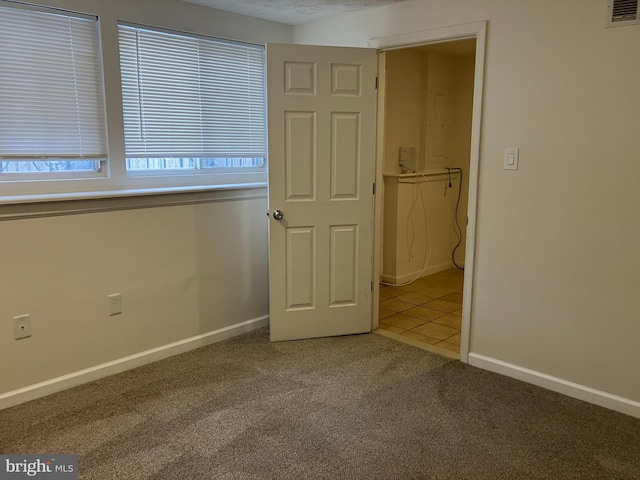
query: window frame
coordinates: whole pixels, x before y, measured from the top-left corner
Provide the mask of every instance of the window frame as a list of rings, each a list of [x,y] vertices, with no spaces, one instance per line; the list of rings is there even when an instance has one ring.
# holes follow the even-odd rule
[[[264,133],[263,131],[265,149],[264,156],[246,157],[223,157],[219,156],[197,157],[191,157],[186,155],[179,157],[170,154],[165,157],[142,157],[138,155],[130,157],[126,155],[126,133],[124,142],[125,146],[125,165],[127,177],[132,178],[158,177],[221,176],[232,174],[255,174],[264,175],[265,181],[268,162],[267,107],[266,74],[266,50],[264,45],[234,40],[208,35],[152,26],[124,21],[118,21],[118,29],[119,47],[121,28],[138,29],[197,40],[209,41],[230,46],[236,45],[242,47],[247,47],[261,50],[262,60],[261,64],[262,70],[262,94]],[[128,169],[127,162],[136,158],[195,158],[196,166],[190,169],[156,169],[140,170]],[[260,158],[264,160],[261,166],[253,167],[202,167],[201,162],[210,158]],[[121,87],[124,96],[124,86],[122,82]],[[122,57],[120,57],[120,67],[122,67]],[[124,111],[124,98],[121,103]],[[125,122],[125,116],[123,111],[123,122]]]
[[[89,175],[85,172],[67,172],[63,175],[52,173],[40,176],[36,179],[30,175],[13,176],[10,180],[0,181],[0,206],[24,203],[97,198],[105,198],[156,195],[169,193],[200,192],[210,190],[227,190],[263,188],[267,186],[268,156],[268,146],[263,165],[255,169],[219,168],[165,172],[154,170],[127,175],[124,145],[123,108],[119,56],[118,23],[144,26],[153,24],[152,28],[192,36],[202,37],[265,48],[265,44],[253,35],[241,36],[239,40],[219,35],[215,30],[209,31],[202,28],[184,29],[184,22],[176,29],[176,23],[170,19],[153,21],[154,16],[118,13],[100,5],[80,11],[70,3],[63,3],[61,7],[46,5],[27,5],[22,8],[50,11],[63,15],[97,18],[98,42],[97,59],[101,69],[106,134],[107,162],[102,162],[100,175]],[[265,126],[268,118],[266,100],[266,64],[265,60],[263,89],[265,97]],[[10,0],[0,0],[0,4],[16,5]]]
[[[41,152],[28,154],[5,153],[0,151],[0,185],[5,190],[12,190],[11,185],[26,185],[34,183],[38,185],[48,182],[55,182],[104,179],[108,177],[109,147],[106,112],[106,100],[104,76],[104,65],[101,40],[100,18],[96,15],[74,12],[70,10],[40,5],[19,3],[11,0],[0,0],[0,11],[12,9],[31,13],[48,15],[59,18],[61,30],[66,19],[90,22],[93,27],[90,33],[95,43],[83,44],[83,48],[92,47],[91,68],[96,76],[90,84],[89,90],[96,89],[89,98],[82,93],[82,102],[76,104],[76,120],[80,121],[81,112],[89,106],[88,99],[95,103],[98,116],[93,119],[97,122],[92,124],[101,137],[97,142],[102,144],[100,153],[82,155],[82,150],[65,155],[52,149],[50,154]],[[2,163],[59,162],[84,162],[89,161],[95,164],[94,170],[28,171],[16,171],[4,172],[1,167]],[[72,63],[71,70],[54,70],[49,76],[43,75],[49,82],[53,74],[63,72],[73,72],[73,83],[77,96],[79,80],[91,70],[83,70],[76,74],[76,66],[83,61],[75,59],[76,55],[80,58],[82,54],[74,53],[73,40],[77,39],[69,26],[69,38],[70,52],[64,51],[64,59]],[[34,37],[38,20],[35,16],[29,27],[33,29]],[[83,136],[79,134],[76,140],[78,147],[83,144]],[[29,131],[31,123],[22,130]],[[46,114],[51,115],[51,110],[45,109]],[[32,47],[34,44],[27,44],[26,48]],[[16,64],[22,66],[24,62]],[[59,101],[61,97],[54,97]],[[70,57],[65,55],[71,53]]]

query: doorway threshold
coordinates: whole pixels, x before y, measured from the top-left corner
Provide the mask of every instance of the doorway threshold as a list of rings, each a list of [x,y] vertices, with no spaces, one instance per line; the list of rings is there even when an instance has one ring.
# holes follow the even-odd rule
[[[436,353],[453,359],[460,360],[460,354],[434,345],[430,345],[423,342],[382,329],[379,328],[371,332],[415,347],[434,353]]]

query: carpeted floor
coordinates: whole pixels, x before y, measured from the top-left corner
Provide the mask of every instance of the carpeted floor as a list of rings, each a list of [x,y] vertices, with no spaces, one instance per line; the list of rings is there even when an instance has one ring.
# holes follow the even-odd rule
[[[80,478],[92,479],[340,479],[640,479],[640,420],[607,410],[472,367],[375,334],[271,344],[264,329],[0,412],[0,453],[75,453],[80,455]]]

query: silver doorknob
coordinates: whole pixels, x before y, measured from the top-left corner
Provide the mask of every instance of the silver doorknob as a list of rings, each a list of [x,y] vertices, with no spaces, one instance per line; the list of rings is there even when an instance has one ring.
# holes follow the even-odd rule
[[[280,220],[283,218],[283,212],[279,210],[275,210],[273,213],[273,217],[274,219],[279,221]]]

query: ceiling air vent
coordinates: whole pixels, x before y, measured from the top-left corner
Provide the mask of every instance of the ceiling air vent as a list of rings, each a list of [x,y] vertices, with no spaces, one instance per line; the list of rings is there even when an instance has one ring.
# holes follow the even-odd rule
[[[608,0],[607,19],[607,26],[640,25],[640,17],[639,0]]]

